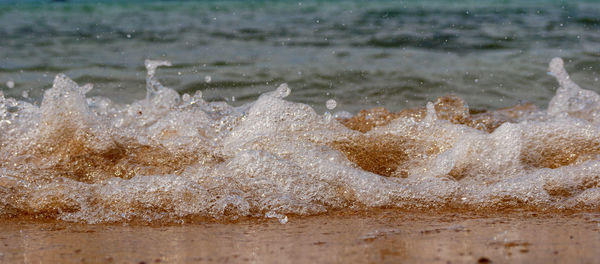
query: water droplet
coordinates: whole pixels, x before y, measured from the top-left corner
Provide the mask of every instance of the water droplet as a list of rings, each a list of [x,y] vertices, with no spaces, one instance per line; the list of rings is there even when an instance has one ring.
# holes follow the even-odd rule
[[[206,75],[204,79],[206,83],[210,83],[212,81],[212,77],[210,75]]]
[[[327,109],[332,110],[337,107],[337,103],[334,99],[330,99],[326,101],[326,105]]]
[[[15,84],[14,81],[10,80],[6,82],[6,86],[10,89],[14,88]]]

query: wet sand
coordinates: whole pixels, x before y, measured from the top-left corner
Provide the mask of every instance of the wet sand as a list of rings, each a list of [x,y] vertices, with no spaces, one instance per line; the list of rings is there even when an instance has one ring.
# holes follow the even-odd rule
[[[276,220],[244,219],[231,224],[197,220],[192,223],[160,225],[124,224],[96,225],[76,224],[57,221],[22,219],[2,220],[0,227],[0,262],[5,263],[190,263],[198,262],[221,263],[349,263],[400,263],[532,263],[592,263],[600,260],[600,213],[552,214],[524,212],[483,215],[447,213],[413,213],[394,210],[380,210],[361,213],[337,213],[308,217],[290,217],[288,224],[281,224]]]

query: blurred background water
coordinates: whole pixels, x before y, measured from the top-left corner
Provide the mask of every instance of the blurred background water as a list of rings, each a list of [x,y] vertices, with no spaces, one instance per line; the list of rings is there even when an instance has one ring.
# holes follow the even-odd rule
[[[576,82],[586,89],[600,91],[600,2],[590,1],[384,1],[186,1],[0,1],[0,88],[6,95],[39,102],[42,90],[50,87],[54,74],[65,73],[79,83],[93,83],[95,87],[90,94],[105,96],[123,104],[145,97],[145,79],[144,58],[165,59],[173,62],[173,67],[158,70],[159,80],[183,94],[201,90],[207,100],[225,100],[237,105],[254,100],[261,93],[272,90],[280,83],[287,82],[292,89],[290,100],[306,103],[323,112],[328,99],[336,99],[339,110],[355,111],[380,105],[393,110],[422,105],[440,95],[454,94],[464,98],[473,108],[499,108],[526,101],[545,107],[558,85],[547,73],[547,65],[551,58],[558,56],[565,58],[567,68]]]

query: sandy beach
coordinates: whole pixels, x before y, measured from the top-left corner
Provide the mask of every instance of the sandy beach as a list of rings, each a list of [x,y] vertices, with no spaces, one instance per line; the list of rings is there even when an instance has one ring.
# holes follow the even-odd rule
[[[213,221],[198,220],[180,225],[154,225],[132,224],[89,225],[52,221],[17,219],[2,220],[0,227],[0,259],[2,263],[284,263],[526,263],[594,263],[600,258],[600,213],[554,214],[545,214],[526,212],[516,212],[491,215],[476,215],[465,213],[413,213],[387,209],[360,213],[338,213],[309,217],[290,217],[288,224],[281,224],[275,220],[244,219],[234,223],[217,223]]]

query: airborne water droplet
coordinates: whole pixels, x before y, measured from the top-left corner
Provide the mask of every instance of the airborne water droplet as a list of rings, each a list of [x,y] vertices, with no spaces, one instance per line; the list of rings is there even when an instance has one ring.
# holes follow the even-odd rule
[[[326,101],[326,105],[327,109],[332,110],[337,107],[337,103],[334,99],[330,99]]]

